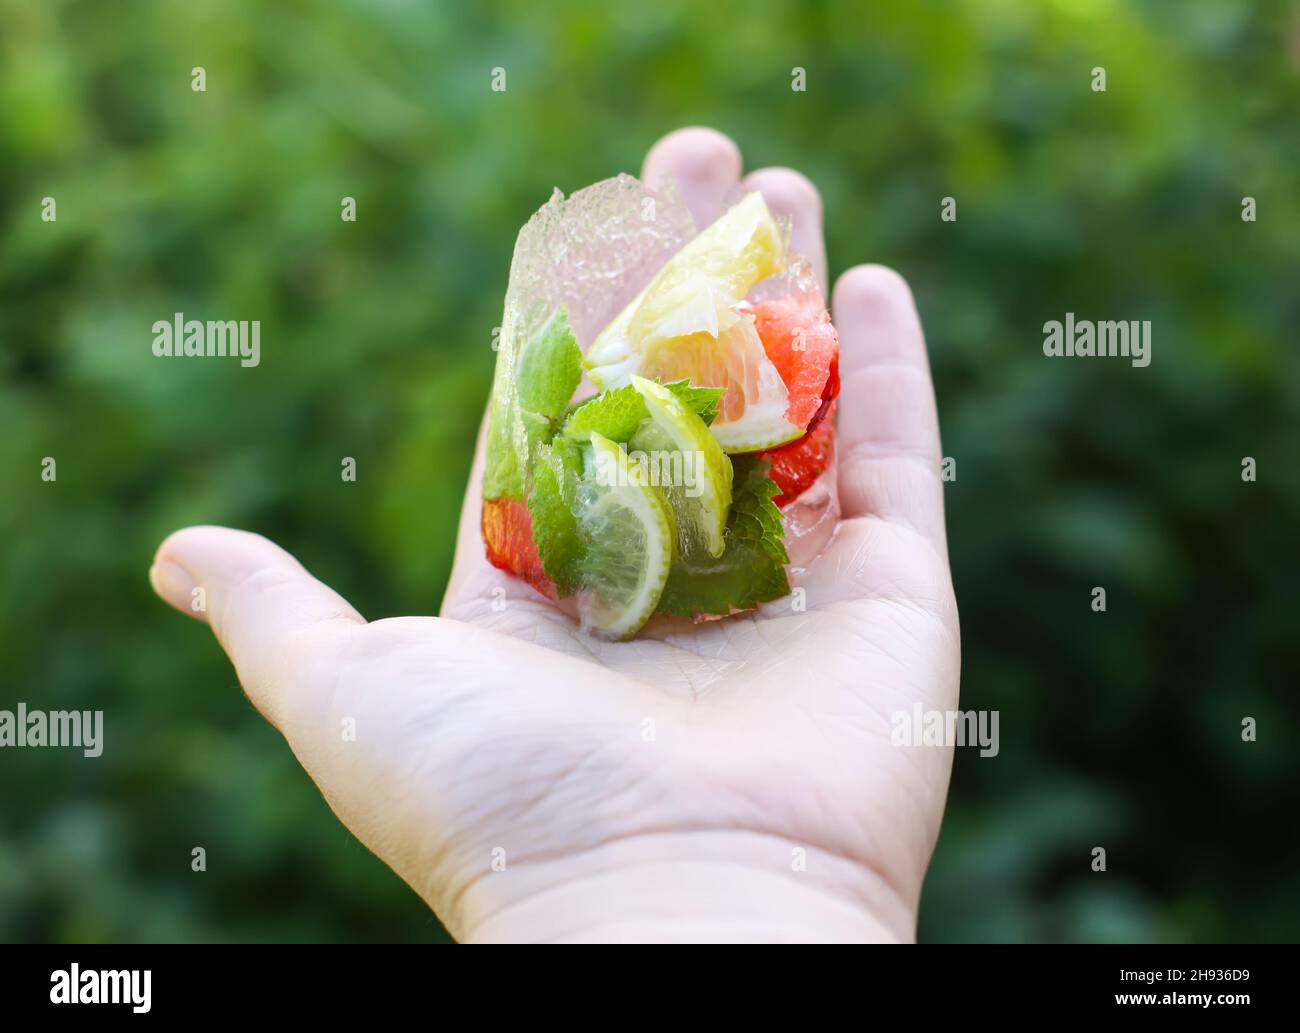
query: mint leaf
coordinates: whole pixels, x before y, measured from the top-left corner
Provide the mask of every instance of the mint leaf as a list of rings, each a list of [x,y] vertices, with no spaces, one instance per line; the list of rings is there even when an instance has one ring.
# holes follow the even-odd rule
[[[648,418],[648,412],[642,398],[630,384],[620,388],[608,390],[578,406],[570,412],[562,432],[565,438],[575,442],[588,442],[593,431],[610,440],[624,445],[628,442],[642,421]]]
[[[788,561],[781,512],[771,499],[780,492],[768,475],[769,464],[754,455],[732,456],[734,471],[733,500],[724,536],[725,548],[721,558],[682,557],[673,567],[656,611],[660,613],[683,616],[702,614],[726,615],[734,609],[743,610],[788,594],[790,589],[784,566]]]
[[[508,405],[498,406],[494,398],[488,434],[482,497],[490,499],[505,497],[524,500],[528,482],[526,476],[534,450],[541,443],[548,441],[553,434],[553,424],[543,416]]]
[[[528,489],[528,475],[534,447],[554,436],[554,424],[564,412],[581,378],[581,353],[567,320],[567,312],[561,305],[525,343],[508,326],[503,328],[492,387],[483,492],[485,498],[508,497],[523,500]]]
[[[594,431],[611,440],[626,445],[634,435],[641,423],[650,416],[641,395],[630,385],[608,390],[571,410],[563,430],[563,435],[573,441],[584,442],[590,440],[590,434]],[[693,387],[688,380],[683,379],[663,385],[669,389],[703,420],[706,426],[710,425],[716,416],[717,404],[725,389]]]
[[[686,405],[697,413],[706,425],[710,426],[716,417],[718,403],[725,392],[725,388],[698,387],[692,386],[689,380],[684,379],[663,384],[665,387],[674,392]]]
[[[547,576],[551,579],[561,597],[572,596],[579,586],[579,574],[585,550],[574,512],[577,476],[581,473],[582,463],[579,446],[558,438],[554,444],[540,443],[534,451],[533,484],[528,501],[533,536]]]
[[[483,491],[484,498],[491,499],[506,497],[523,500],[525,492],[524,469],[515,446],[517,429],[521,436],[524,432],[518,410],[506,401],[499,400],[494,386],[493,396],[489,404],[491,413],[487,439]]]
[[[566,309],[560,305],[528,342],[518,360],[516,375],[519,405],[522,409],[557,420],[565,411],[582,377],[581,351],[568,322]]]

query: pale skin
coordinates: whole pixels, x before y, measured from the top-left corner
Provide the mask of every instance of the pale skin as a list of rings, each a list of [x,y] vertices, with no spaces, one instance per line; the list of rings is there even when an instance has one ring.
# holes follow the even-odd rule
[[[149,575],[157,593],[173,606],[210,624],[254,705],[282,734],[343,824],[412,886],[461,941],[907,941],[914,938],[921,885],[938,833],[950,774],[951,750],[891,744],[892,714],[957,707],[960,635],[946,549],[936,409],[920,321],[906,282],[885,267],[863,264],[838,277],[830,306],[841,340],[842,387],[837,426],[841,521],[804,576],[806,610],[775,602],[756,613],[616,644],[593,639],[547,601],[486,563],[479,529],[482,440],[464,503],[454,570],[440,616],[368,621],[279,547],[255,534],[218,527],[187,527],[163,541]],[[671,176],[700,224],[708,223],[737,186],[761,191],[775,214],[793,220],[792,245],[826,275],[820,198],[809,180],[789,169],[763,168],[744,177],[735,143],[711,129],[684,129],[656,143],[642,173],[651,184]],[[203,587],[207,609],[195,613],[193,588]]]

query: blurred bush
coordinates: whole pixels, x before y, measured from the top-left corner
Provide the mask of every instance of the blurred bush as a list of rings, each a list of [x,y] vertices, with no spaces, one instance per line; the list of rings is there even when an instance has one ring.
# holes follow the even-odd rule
[[[0,751],[0,939],[439,939],[446,935],[401,882],[342,830],[279,739],[251,710],[205,627],[180,621],[150,594],[144,572],[163,535],[194,521],[244,526],[275,538],[371,617],[436,610],[445,580],[515,231],[555,184],[568,191],[638,164],[653,140],[680,124],[713,124],[739,141],[750,165],[795,164],[823,189],[832,269],[883,260],[911,278],[928,329],[947,454],[957,460],[947,511],[965,642],[963,707],[1000,710],[1002,751],[995,761],[959,750],[948,815],[922,908],[921,936],[933,940],[1287,940],[1300,931],[1295,734],[1300,296],[1300,17],[1283,3],[962,0],[955,3],[496,5],[403,2],[0,2],[0,700],[0,707],[104,708],[109,749],[91,764],[54,750]],[[261,319],[262,365],[155,360],[149,327],[179,311],[196,318]],[[1043,360],[1041,324],[1070,311],[1082,318],[1153,320],[1153,362]],[[1107,847],[1108,873],[1089,870],[1091,847]],[[1089,610],[1093,585],[1108,588],[1108,612]],[[191,847],[206,847],[208,872],[190,872]],[[1245,715],[1259,720],[1259,742],[1240,742]],[[958,222],[938,219],[942,197],[957,198]],[[341,457],[356,457],[357,483],[340,481]],[[356,224],[339,220],[342,197],[357,198]],[[42,457],[58,459],[57,482],[40,481]],[[1240,480],[1245,455],[1259,461],[1258,483]],[[1257,198],[1258,222],[1240,220],[1242,197]],[[1090,90],[1092,67],[1107,68],[1107,92]],[[57,223],[40,221],[45,196],[57,199]],[[506,93],[488,88],[496,66],[508,70]],[[806,68],[807,92],[790,90],[793,67]],[[207,69],[207,93],[189,88],[197,65]]]

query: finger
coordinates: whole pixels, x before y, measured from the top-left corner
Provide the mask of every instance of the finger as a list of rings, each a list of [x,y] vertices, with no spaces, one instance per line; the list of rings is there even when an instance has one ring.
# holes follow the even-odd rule
[[[898,272],[876,264],[853,267],[839,278],[833,294],[834,319],[841,345],[840,364],[842,383],[837,432],[840,501],[845,518],[872,515],[909,524],[946,553],[937,415],[923,333],[910,289]]]
[[[289,554],[260,535],[221,527],[198,526],[172,533],[160,546],[148,576],[157,594],[176,608],[209,624],[230,658],[251,701],[276,727],[282,727],[289,677],[306,638],[319,650],[327,646],[330,635],[339,635],[366,622],[342,597],[315,579]]]
[[[653,189],[661,188],[665,180],[675,183],[697,226],[703,228],[714,220],[722,209],[723,201],[740,180],[741,156],[737,145],[727,136],[713,129],[702,127],[691,127],[677,130],[660,139],[649,151],[644,163],[641,178],[645,184]]]
[[[824,295],[827,282],[827,264],[823,234],[823,209],[820,194],[810,180],[795,170],[781,167],[771,167],[758,170],[745,177],[741,184],[745,192],[757,191],[762,194],[770,211],[778,219],[789,219],[791,223],[790,249],[809,261],[817,277],[817,281]]]

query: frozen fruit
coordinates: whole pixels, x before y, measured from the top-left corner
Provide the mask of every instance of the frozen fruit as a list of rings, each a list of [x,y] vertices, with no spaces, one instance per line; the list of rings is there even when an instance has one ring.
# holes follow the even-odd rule
[[[819,296],[783,298],[763,301],[754,306],[754,323],[766,352],[787,387],[789,397],[786,419],[801,428],[807,428],[826,398],[833,398],[838,392],[838,337]]]
[[[774,499],[776,505],[783,508],[807,490],[834,460],[834,400],[826,404],[824,413],[803,437],[779,448],[762,454],[771,464],[770,476],[780,490],[780,494]]]
[[[488,559],[553,599],[573,599],[585,629],[612,640],[630,638],[655,614],[707,619],[749,609],[789,593],[787,541],[800,542],[778,507],[828,490],[833,498],[834,400],[838,392],[838,344],[813,273],[785,250],[785,235],[758,194],[748,195],[697,236],[681,202],[624,176],[548,202],[521,230],[511,267],[489,411],[482,524]],[[571,402],[585,369],[600,393],[577,404]]]
[[[592,432],[589,470],[578,488],[575,515],[584,546],[581,568],[581,584],[576,593],[579,612],[584,626],[610,639],[624,639],[636,633],[655,611],[672,565],[676,535],[671,511],[662,493],[650,484],[644,465],[631,460],[620,445]]]
[[[769,447],[797,438],[801,429],[786,418],[789,392],[763,347],[752,316],[742,304],[745,294],[759,281],[782,270],[785,259],[784,239],[760,194],[751,193],[680,250],[598,337],[583,361],[593,382],[603,389],[629,384],[633,375],[665,381],[687,378],[692,384],[726,388],[710,431],[726,451],[736,453]]]
[[[482,517],[482,530],[488,559],[495,566],[522,578],[543,594],[553,599],[557,597],[556,588],[545,572],[538,548],[533,539],[529,510],[523,502],[512,498],[484,499]]]

